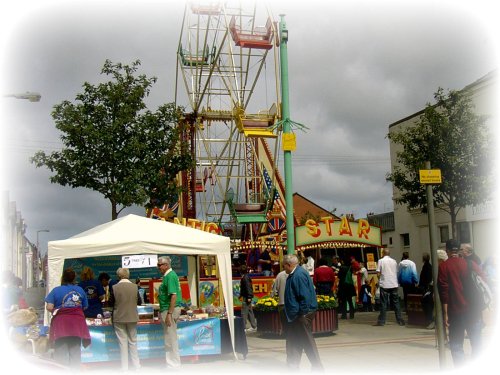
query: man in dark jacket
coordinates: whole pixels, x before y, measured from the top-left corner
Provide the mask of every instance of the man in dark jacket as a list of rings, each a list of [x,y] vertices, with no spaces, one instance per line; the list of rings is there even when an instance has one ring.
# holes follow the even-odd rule
[[[314,288],[313,283],[309,274],[304,268],[299,266],[299,260],[295,254],[283,256],[283,265],[288,277],[286,281],[285,292],[285,312],[289,325],[286,339],[287,341],[287,364],[291,369],[298,370],[303,350],[312,364],[312,369],[322,371],[323,368],[319,354],[312,332],[312,322],[315,316],[318,305]]]
[[[422,294],[421,305],[425,315],[427,328],[430,329],[434,329],[435,325],[433,315],[434,307],[432,281],[432,266],[430,262],[430,254],[426,252],[422,256],[423,265],[420,273],[418,289]]]
[[[448,327],[450,350],[455,367],[465,364],[465,357],[463,348],[465,332],[466,331],[469,338],[473,357],[477,357],[481,348],[481,316],[482,312],[469,300],[465,293],[465,287],[469,274],[467,261],[459,256],[460,246],[458,242],[454,240],[448,240],[446,243],[446,248],[448,255],[448,259],[439,265],[438,274],[438,288],[443,310],[443,315],[445,327]],[[472,267],[476,273],[483,277],[482,272],[475,262],[470,262]]]
[[[241,315],[243,319],[245,326],[248,319],[252,327],[247,330],[246,328],[246,332],[252,332],[256,331],[257,325],[252,306],[252,301],[254,296],[253,292],[253,288],[251,279],[248,274],[246,265],[242,265],[240,268],[240,272],[242,276],[240,282],[240,297],[242,305],[241,308]]]

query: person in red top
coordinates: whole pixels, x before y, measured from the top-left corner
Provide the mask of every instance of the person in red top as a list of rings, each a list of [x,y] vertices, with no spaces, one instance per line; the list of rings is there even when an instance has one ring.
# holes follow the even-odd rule
[[[438,273],[438,289],[443,309],[444,326],[448,328],[450,350],[455,367],[465,364],[465,356],[463,347],[465,334],[465,330],[469,338],[473,357],[477,356],[481,348],[481,311],[474,306],[467,298],[464,292],[464,287],[468,273],[468,266],[466,261],[459,256],[460,244],[454,240],[448,240],[446,243],[446,250],[448,254],[448,259],[439,264]],[[483,276],[482,272],[475,262],[471,262],[472,268],[481,276]]]
[[[361,267],[360,263],[356,260],[354,256],[350,257],[352,275],[356,276],[355,288],[356,294],[356,301],[357,305],[362,303],[360,299],[361,295],[360,294],[362,283],[361,278],[362,280]]]
[[[331,295],[333,287],[335,280],[335,274],[332,268],[328,266],[328,261],[324,258],[320,258],[318,262],[319,266],[315,269],[313,277],[313,282],[316,288],[316,295]]]

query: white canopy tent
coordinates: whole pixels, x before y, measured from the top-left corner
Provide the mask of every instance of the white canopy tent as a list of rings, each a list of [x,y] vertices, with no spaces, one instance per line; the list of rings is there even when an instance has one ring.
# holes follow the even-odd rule
[[[49,291],[59,285],[65,259],[119,255],[155,254],[160,255],[216,255],[218,264],[221,284],[227,313],[232,345],[234,350],[234,317],[232,293],[232,278],[230,244],[230,239],[226,237],[209,233],[196,229],[180,225],[130,214],[124,217],[95,227],[65,240],[53,241],[48,242],[48,285]],[[196,287],[197,283],[188,274],[188,282],[190,286],[191,299],[196,300],[197,291]]]

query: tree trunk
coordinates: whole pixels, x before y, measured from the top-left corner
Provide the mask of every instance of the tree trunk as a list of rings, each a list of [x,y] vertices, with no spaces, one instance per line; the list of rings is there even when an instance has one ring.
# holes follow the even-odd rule
[[[457,235],[457,227],[456,223],[457,215],[457,211],[455,208],[455,207],[450,206],[450,215],[452,230],[452,238],[456,240],[458,240]]]
[[[116,220],[118,215],[117,210],[117,203],[115,201],[111,200],[110,199],[112,210],[112,220]]]

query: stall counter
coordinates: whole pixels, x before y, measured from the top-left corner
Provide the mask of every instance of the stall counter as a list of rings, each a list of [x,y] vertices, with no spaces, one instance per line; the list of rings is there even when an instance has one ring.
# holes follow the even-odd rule
[[[178,321],[178,330],[179,350],[181,356],[206,355],[214,355],[233,352],[230,339],[228,319],[209,318],[187,321]],[[90,346],[82,349],[82,362],[86,363],[95,362],[120,361],[120,352],[118,342],[112,325],[103,325],[99,326],[88,326],[92,341]],[[137,327],[137,341],[140,359],[161,358],[165,356],[163,329],[160,322],[156,323],[139,323]],[[234,321],[235,333],[235,351],[242,354],[245,359],[248,351],[243,319],[236,316]]]

